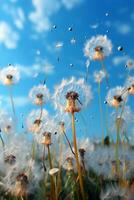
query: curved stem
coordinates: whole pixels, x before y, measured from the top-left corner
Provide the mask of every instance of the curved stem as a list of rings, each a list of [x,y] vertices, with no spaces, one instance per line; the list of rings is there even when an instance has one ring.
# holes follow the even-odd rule
[[[78,173],[80,187],[82,198],[84,200],[85,198],[84,190],[83,183],[82,175],[81,168],[79,161],[78,153],[77,144],[76,134],[75,125],[75,117],[73,112],[72,115],[72,131],[73,137],[74,149],[76,162]]]
[[[64,130],[63,132],[69,146],[72,153],[72,154],[76,155],[75,154],[73,150],[70,142]]]

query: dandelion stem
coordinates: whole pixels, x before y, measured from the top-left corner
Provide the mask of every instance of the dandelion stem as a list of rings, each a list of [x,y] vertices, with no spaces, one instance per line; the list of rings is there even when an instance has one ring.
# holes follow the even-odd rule
[[[1,134],[0,135],[0,139],[2,143],[3,149],[4,151],[5,145],[5,144]]]
[[[70,142],[64,130],[63,132],[69,146],[72,153],[72,154],[76,155],[75,154],[73,150]]]
[[[10,98],[12,109],[14,116],[15,117],[16,116],[14,102],[12,93],[11,86],[9,88],[9,92]]]
[[[51,186],[51,192],[52,198],[53,200],[57,200],[57,195],[55,185],[55,181],[53,176],[50,176]],[[48,152],[48,156],[50,168],[51,170],[53,167],[51,158],[50,147],[51,146],[47,145]]]
[[[108,89],[109,87],[109,81],[107,71],[105,65],[103,61],[101,61],[102,70],[103,70],[106,76],[106,82]]]
[[[44,144],[43,151],[43,155],[42,160],[44,171],[46,171],[45,160],[45,146]]]
[[[78,153],[77,144],[76,134],[75,125],[75,117],[73,112],[72,115],[72,131],[73,137],[74,149],[76,162],[78,173],[80,188],[82,196],[82,199],[84,200],[85,198],[84,190],[83,183],[82,175],[81,171],[81,167],[79,161]]]
[[[103,111],[102,106],[101,93],[101,84],[102,83],[98,82],[98,90],[99,104],[100,116],[100,120],[102,135],[102,146],[104,143],[104,133],[103,120]]]

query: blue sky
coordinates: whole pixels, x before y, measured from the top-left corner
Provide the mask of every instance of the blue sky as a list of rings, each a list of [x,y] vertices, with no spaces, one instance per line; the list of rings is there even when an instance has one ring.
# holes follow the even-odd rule
[[[0,67],[2,68],[6,66],[10,63],[14,65],[18,65],[22,70],[20,83],[14,87],[14,95],[17,113],[23,113],[26,115],[31,109],[36,108],[28,100],[28,94],[30,89],[33,85],[37,85],[45,79],[48,87],[52,91],[55,84],[58,84],[64,78],[68,78],[72,76],[82,77],[86,77],[86,69],[85,65],[86,59],[83,52],[84,44],[86,40],[95,35],[100,34],[107,34],[108,38],[110,38],[113,44],[113,52],[111,56],[107,58],[105,62],[108,72],[110,75],[110,86],[122,85],[124,83],[126,72],[125,64],[128,58],[134,58],[134,50],[133,46],[134,36],[134,1],[132,0],[93,0],[95,1],[87,0],[33,0],[29,1],[23,0],[0,0]],[[89,131],[88,134],[94,136],[99,135],[99,120],[97,90],[97,86],[94,82],[92,75],[95,69],[100,69],[99,63],[91,62],[88,81],[93,87],[94,98],[91,104],[86,111],[81,114],[86,116],[85,117],[86,125]],[[0,106],[11,111],[10,106],[6,100],[8,94],[8,90],[4,86],[0,86]],[[105,80],[102,86],[102,100],[105,100],[106,91],[105,90]],[[63,44],[62,48],[56,50],[55,46],[58,42],[62,42]],[[129,103],[134,112],[134,97],[132,97]],[[76,42],[73,46],[70,42],[72,38],[76,38]],[[117,47],[121,45],[123,47],[123,51],[118,51]],[[72,27],[72,31],[68,31],[68,27]],[[51,112],[51,108],[47,105],[47,109]],[[79,120],[84,125],[82,121],[81,116]],[[56,24],[56,29],[52,28]],[[73,63],[73,67],[69,66]],[[84,130],[80,130],[81,134]]]

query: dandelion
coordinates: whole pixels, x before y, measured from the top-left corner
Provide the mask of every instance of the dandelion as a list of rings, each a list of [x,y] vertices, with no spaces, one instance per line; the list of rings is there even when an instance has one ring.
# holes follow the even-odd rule
[[[42,117],[40,120],[40,111],[39,109],[37,110],[32,110],[29,114],[27,118],[27,126],[29,131],[33,133],[40,133],[42,131],[43,127],[43,123],[45,123],[45,122],[48,118],[48,113],[44,108],[42,111]]]
[[[102,133],[102,145],[104,141],[104,134],[103,119],[103,110],[102,106],[101,93],[101,83],[105,77],[106,75],[104,71],[102,70],[99,71],[97,71],[99,72],[95,71],[93,77],[94,75],[95,82],[99,83],[98,84],[98,92],[99,102],[100,116],[100,121]]]
[[[47,103],[50,98],[50,94],[48,88],[47,89],[46,85],[37,85],[39,86],[34,86],[30,91],[29,96],[33,104],[41,106],[42,105],[46,103]]]
[[[11,86],[19,82],[20,78],[20,73],[18,68],[11,65],[7,66],[9,67],[3,68],[0,72],[0,79],[3,85],[5,85],[9,87],[9,91],[11,103],[14,116],[15,116],[15,109],[12,93],[12,88]]]
[[[62,112],[72,110],[80,111],[80,109],[87,107],[92,98],[92,95],[91,86],[87,85],[84,80],[85,79],[78,79],[78,80],[74,77],[70,78],[72,79],[63,79],[60,85],[57,85],[55,88],[55,92],[53,96],[53,101],[55,108],[55,109],[59,109]],[[67,105],[65,109],[66,99],[67,98],[68,105]],[[80,98],[79,96],[80,93]],[[79,102],[79,106],[78,104]],[[81,102],[83,103],[80,103]]]
[[[75,157],[77,165],[78,174],[79,178],[80,187],[82,195],[83,200],[84,198],[84,194],[83,181],[80,164],[79,162],[77,144],[76,134],[75,125],[75,112],[79,112],[83,107],[87,106],[89,102],[92,98],[92,95],[90,86],[86,85],[83,79],[79,79],[78,81],[73,77],[69,80],[63,80],[61,84],[55,88],[54,100],[56,109],[57,108],[60,108],[60,110],[70,113],[71,113],[72,117],[72,128],[73,140]],[[65,97],[66,99],[66,107],[65,104]],[[80,97],[79,95],[80,93]]]
[[[18,68],[11,65],[7,66],[9,67],[3,68],[0,72],[0,79],[3,85],[8,85],[8,86],[18,83],[20,79],[20,73]]]
[[[106,69],[103,61],[104,61],[105,58],[111,54],[112,50],[112,44],[110,40],[108,39],[106,35],[102,36],[104,35],[99,35],[95,37],[94,36],[89,40],[87,40],[87,41],[84,48],[84,55],[89,58],[90,58],[90,60],[100,61],[102,66],[103,71],[106,73],[106,79],[108,85],[108,79]]]

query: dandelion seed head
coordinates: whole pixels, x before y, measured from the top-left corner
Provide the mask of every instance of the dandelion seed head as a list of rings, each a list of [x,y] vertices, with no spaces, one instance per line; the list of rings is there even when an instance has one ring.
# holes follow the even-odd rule
[[[92,60],[94,60],[94,58],[96,51],[101,51],[103,55],[103,57],[106,57],[110,55],[112,51],[112,42],[108,39],[106,35],[102,36],[104,35],[99,35],[95,37],[96,36],[94,36],[85,43],[84,51],[84,55]]]
[[[55,92],[53,96],[53,100],[55,108],[55,109],[59,109],[62,112],[64,112],[66,103],[66,98],[65,98],[67,93],[71,91],[74,91],[79,94],[79,98],[82,104],[82,108],[87,107],[87,106],[93,97],[92,95],[91,86],[86,84],[84,80],[85,79],[78,79],[78,80],[74,77],[70,78],[72,79],[63,79],[60,85],[57,85],[55,88]]]
[[[46,85],[37,85],[39,86],[35,86],[30,90],[29,95],[30,98],[33,104],[40,105],[47,103],[50,99],[50,94],[48,88],[47,89]]]
[[[0,72],[0,81],[1,81],[3,85],[12,85],[18,83],[20,79],[20,72],[18,68],[11,65],[7,67],[2,69]]]

